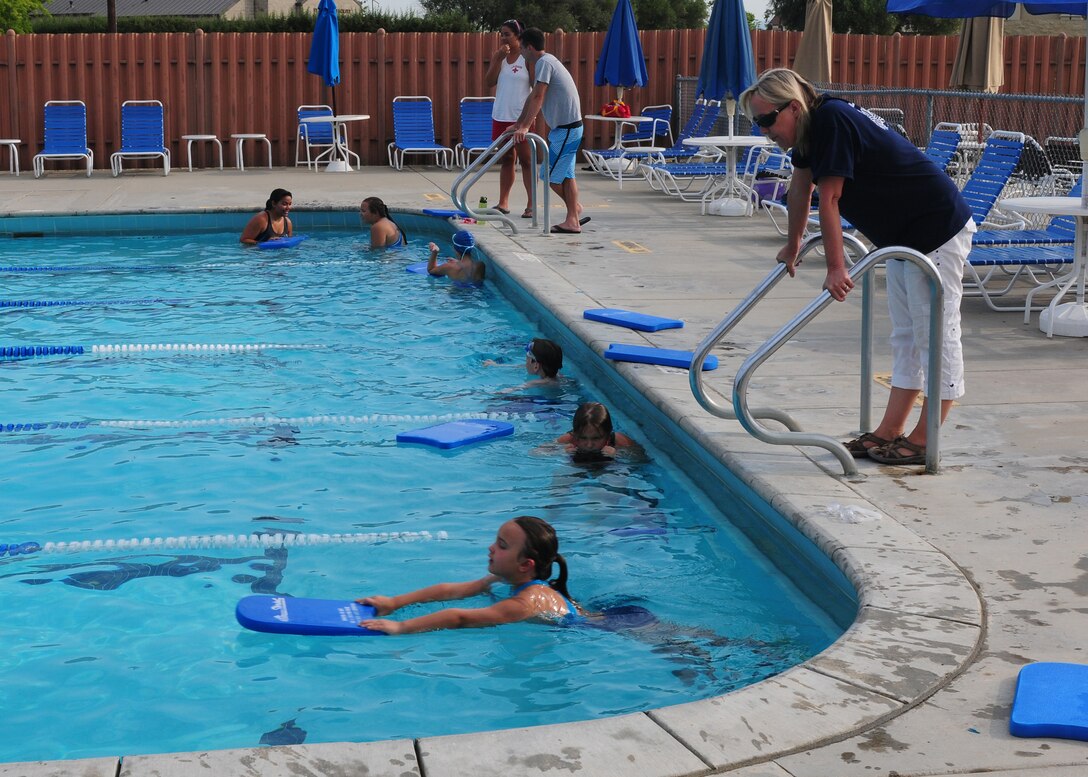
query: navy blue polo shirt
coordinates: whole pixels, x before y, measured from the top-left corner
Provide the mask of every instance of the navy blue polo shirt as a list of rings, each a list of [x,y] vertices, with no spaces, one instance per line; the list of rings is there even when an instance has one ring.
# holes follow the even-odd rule
[[[907,140],[891,129],[878,117],[840,99],[825,96],[810,113],[811,121],[808,132],[808,154],[802,155],[794,151],[793,164],[800,168],[810,168],[815,184],[824,176],[843,177],[844,183],[839,205],[841,215],[855,226],[877,247],[905,246],[927,254],[957,235],[971,217],[971,210],[950,177]]]

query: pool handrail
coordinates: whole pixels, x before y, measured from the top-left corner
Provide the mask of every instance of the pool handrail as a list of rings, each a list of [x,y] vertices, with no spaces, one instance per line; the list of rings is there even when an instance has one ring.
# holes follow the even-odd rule
[[[871,251],[849,269],[850,278],[863,280],[862,366],[861,373],[863,402],[861,431],[868,431],[868,389],[871,379],[871,303],[865,303],[872,295],[870,271],[888,259],[909,261],[918,266],[926,276],[930,289],[929,361],[927,379],[927,396],[940,398],[944,292],[937,269],[928,257],[912,249],[900,246],[891,246]],[[827,435],[789,431],[778,432],[767,429],[757,422],[747,404],[748,385],[754,371],[834,300],[825,289],[803,310],[745,360],[734,379],[733,404],[737,420],[748,433],[765,443],[783,445],[806,445],[825,448],[840,460],[845,476],[857,475],[857,465],[852,455],[840,441]],[[927,438],[925,471],[933,475],[939,471],[939,446],[940,412],[938,406],[927,414]],[[802,245],[802,253],[821,239],[817,234]]]
[[[509,227],[513,234],[518,234],[519,230],[516,222],[507,215],[499,212],[496,208],[474,209],[470,207],[467,193],[475,183],[511,150],[514,144],[513,129],[507,129],[482,153],[459,174],[451,186],[451,197],[455,207],[479,221],[500,221]],[[549,147],[543,137],[534,133],[527,133],[526,139],[530,146],[531,170],[538,170],[538,159],[545,158]],[[543,184],[543,221],[542,234],[550,234],[550,187]],[[539,225],[537,202],[537,185],[534,178],[534,184],[529,205],[532,212],[532,220],[531,224],[534,229]]]
[[[764,298],[785,275],[788,269],[784,263],[777,263],[767,276],[706,336],[693,352],[692,364],[702,364],[711,351],[727,333],[735,327],[760,300]],[[708,394],[703,385],[704,378],[703,370],[689,370],[689,382],[692,393],[701,406],[714,416],[731,420],[737,419],[733,406],[720,402]],[[800,424],[784,411],[774,408],[755,408],[750,411],[754,417],[776,420],[792,432],[802,432]],[[862,242],[850,234],[844,234],[845,247],[860,257],[867,253],[867,249]],[[818,234],[803,243],[798,254],[799,261],[823,242]],[[862,299],[869,299],[867,294]]]

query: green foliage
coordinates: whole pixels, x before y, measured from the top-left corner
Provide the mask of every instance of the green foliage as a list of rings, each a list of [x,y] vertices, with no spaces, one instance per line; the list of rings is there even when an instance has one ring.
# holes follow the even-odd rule
[[[958,33],[960,20],[935,18],[918,15],[889,14],[886,10],[886,0],[835,0],[832,21],[834,33],[888,35],[898,32],[908,34],[944,35]],[[788,30],[803,30],[805,15],[805,0],[771,0],[768,9],[769,16],[777,15],[783,27]]]
[[[28,33],[32,31],[31,14],[45,14],[43,0],[0,0],[0,32],[6,32],[9,28],[18,33]]]
[[[208,32],[312,32],[314,25],[314,15],[310,13],[294,13],[287,15],[267,15],[252,19],[233,19],[153,16],[143,17],[118,17],[118,33],[151,32],[193,32],[198,29]],[[429,15],[425,18],[411,13],[374,13],[363,11],[339,14],[339,24],[341,32],[376,32],[379,28],[391,32],[473,32],[477,27],[462,16],[454,14]],[[103,33],[107,32],[105,16],[83,17],[47,17],[34,17],[32,28],[23,31],[46,34],[53,33]],[[8,2],[38,2],[38,0],[0,0],[0,9]]]
[[[615,5],[613,0],[420,0],[428,18],[435,14],[458,14],[467,19],[478,20],[477,29],[481,31],[496,30],[508,19],[517,19],[527,27],[537,27],[549,33],[560,28],[567,32],[603,31],[608,27]],[[639,29],[678,29],[703,27],[706,23],[707,7],[705,0],[631,0]]]

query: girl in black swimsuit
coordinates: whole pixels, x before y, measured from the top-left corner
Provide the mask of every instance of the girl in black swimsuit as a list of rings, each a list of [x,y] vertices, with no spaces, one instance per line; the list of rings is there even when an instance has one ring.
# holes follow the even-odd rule
[[[278,238],[289,237],[293,234],[293,227],[288,215],[292,205],[292,193],[282,188],[278,188],[273,190],[269,198],[266,202],[265,209],[251,218],[242,233],[240,241],[245,244],[255,244]]]

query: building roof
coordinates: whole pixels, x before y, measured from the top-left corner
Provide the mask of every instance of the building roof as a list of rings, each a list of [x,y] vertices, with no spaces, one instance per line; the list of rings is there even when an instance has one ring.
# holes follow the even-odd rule
[[[181,16],[218,17],[237,4],[238,0],[116,0],[116,11],[118,16]],[[55,16],[80,15],[78,16],[105,15],[106,9],[104,0],[49,0],[45,4],[45,10]]]

